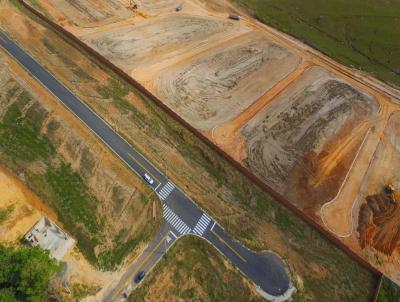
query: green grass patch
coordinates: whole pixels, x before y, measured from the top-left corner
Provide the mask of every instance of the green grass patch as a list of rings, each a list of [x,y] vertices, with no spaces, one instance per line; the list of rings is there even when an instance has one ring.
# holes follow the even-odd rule
[[[96,209],[98,203],[95,197],[91,193],[79,174],[73,171],[69,165],[62,163],[59,168],[50,170],[46,173],[46,179],[57,197],[57,200],[61,202],[58,206],[62,218],[66,221],[70,221],[74,224],[79,222],[84,224],[87,229],[94,235],[98,234],[102,228],[93,213],[96,213]]]
[[[129,302],[138,302],[150,300],[169,301],[208,301],[229,302],[233,301],[242,302],[246,302],[265,301],[259,296],[253,294],[243,281],[242,276],[239,272],[231,267],[227,267],[224,263],[225,259],[214,248],[204,241],[198,238],[192,237],[185,237],[178,241],[169,251],[166,257],[163,258],[154,270],[149,273],[140,288],[136,289],[129,298]],[[155,292],[161,293],[162,297],[156,296],[158,294],[153,294],[153,288],[158,288],[160,282],[163,290]],[[172,276],[169,282],[167,276]]]
[[[15,210],[15,206],[13,203],[5,208],[0,209],[0,226],[9,218],[14,211]]]
[[[14,160],[22,160],[27,162],[31,162],[38,159],[46,159],[55,152],[54,148],[50,143],[47,138],[40,134],[40,123],[36,123],[22,117],[22,113],[17,104],[13,103],[9,108],[6,113],[0,126],[0,145],[8,156]]]
[[[382,285],[380,289],[377,302],[400,302],[400,287],[386,277],[383,277]]]
[[[158,226],[158,224],[153,225],[149,223],[145,225],[144,229],[137,235],[124,241],[124,233],[127,230],[121,230],[120,234],[116,236],[114,240],[115,244],[114,243],[115,248],[103,252],[99,254],[99,262],[101,267],[107,270],[115,270],[117,267],[129,253],[131,251],[141,243],[146,241],[146,239],[151,237],[155,230]]]
[[[79,283],[75,283],[72,288],[72,293],[75,301],[78,302],[89,296],[92,296],[96,294],[101,288],[97,286],[89,286],[85,284]]]
[[[294,36],[326,54],[332,58],[346,65],[366,71],[385,81],[395,85],[400,86],[400,36],[400,1],[394,1],[352,0],[348,1],[336,0],[327,1],[319,0],[269,0],[265,1],[257,0],[234,0],[251,11],[266,23],[282,31]]]

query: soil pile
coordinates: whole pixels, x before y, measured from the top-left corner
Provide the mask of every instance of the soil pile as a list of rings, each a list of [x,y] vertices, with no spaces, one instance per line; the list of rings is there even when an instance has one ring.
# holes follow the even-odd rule
[[[361,207],[359,214],[359,223],[358,228],[360,245],[363,249],[368,245],[385,254],[390,256],[399,245],[400,237],[400,225],[399,227],[400,213],[399,198],[394,194],[388,194],[384,192],[379,194],[367,196],[366,201]]]

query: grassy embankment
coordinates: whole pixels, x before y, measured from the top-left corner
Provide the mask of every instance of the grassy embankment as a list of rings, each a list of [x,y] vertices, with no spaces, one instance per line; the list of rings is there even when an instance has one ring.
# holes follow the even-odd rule
[[[0,162],[19,175],[23,173],[27,183],[32,189],[36,193],[51,205],[66,228],[78,241],[78,247],[90,262],[104,269],[113,269],[139,244],[150,239],[157,230],[159,223],[152,222],[147,224],[128,240],[123,240],[123,229],[114,239],[113,247],[96,254],[96,247],[104,240],[105,232],[104,218],[96,215],[99,202],[95,195],[90,190],[80,174],[72,170],[71,166],[64,160],[46,134],[40,133],[47,114],[39,104],[33,100],[29,94],[13,81],[13,85],[4,85],[12,88],[5,92],[7,101],[11,100],[12,104],[8,106],[0,124]],[[55,122],[51,121],[48,126],[48,134],[57,126]],[[1,212],[0,218],[11,210],[7,209]],[[29,169],[29,165],[35,165],[41,168]],[[28,107],[26,112],[21,111]],[[32,106],[28,104],[34,102]]]
[[[151,273],[147,277],[139,289],[135,290],[129,299],[129,302],[154,301],[212,301],[225,302],[238,301],[249,302],[264,301],[260,296],[250,289],[248,285],[243,282],[243,276],[225,260],[223,256],[207,243],[196,237],[186,237],[177,242],[170,250],[167,255]]]
[[[400,58],[398,54],[400,50],[400,1],[392,1],[352,0],[348,1],[334,0],[327,1],[319,0],[270,0],[266,1],[254,0],[233,0],[247,8],[266,23],[301,40],[326,54],[330,57],[348,66],[369,72],[378,78],[400,88]]]
[[[42,28],[40,33],[35,31],[39,26],[35,21],[35,26],[31,26],[32,35],[43,35],[51,45],[51,50],[40,42],[34,45],[24,44],[46,68],[62,80],[86,102],[163,171],[167,169],[167,175],[222,224],[230,233],[250,247],[257,250],[270,249],[280,254],[288,264],[299,292],[296,296],[297,301],[368,301],[372,294],[376,281],[373,274],[359,265],[307,224],[282,206],[268,194],[253,183],[229,163],[164,112],[156,105],[128,84],[120,80],[116,75],[82,51],[71,42],[47,28]],[[92,79],[74,77],[74,82],[68,81],[71,76],[68,72],[77,68],[78,64],[84,67],[85,71]],[[64,68],[57,68],[47,60],[49,56],[59,56],[57,63]],[[70,61],[67,65],[58,54],[69,54]],[[217,287],[222,285],[213,284]]]
[[[399,286],[395,284],[391,281],[388,279],[384,277],[383,280],[382,285],[380,289],[377,302],[400,302],[400,290]]]

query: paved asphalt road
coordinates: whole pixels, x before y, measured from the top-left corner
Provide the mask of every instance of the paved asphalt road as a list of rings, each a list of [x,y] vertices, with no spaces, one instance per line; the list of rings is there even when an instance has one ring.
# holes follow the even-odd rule
[[[210,217],[145,158],[121,137],[104,121],[89,108],[23,50],[0,31],[0,45],[11,55],[69,109],[73,113],[119,157],[135,172],[141,177],[147,172],[154,179],[154,183],[150,185],[160,198],[163,208],[164,223],[159,234],[149,245],[144,253],[131,265],[118,283],[113,285],[102,301],[120,301],[123,291],[128,291],[134,288],[133,278],[140,270],[149,271],[166,252],[169,247],[180,237],[186,234],[194,234],[207,240],[224,255],[228,258],[247,276],[266,293],[275,296],[280,296],[288,290],[290,281],[283,262],[278,257],[271,253],[254,253],[235,241]]]

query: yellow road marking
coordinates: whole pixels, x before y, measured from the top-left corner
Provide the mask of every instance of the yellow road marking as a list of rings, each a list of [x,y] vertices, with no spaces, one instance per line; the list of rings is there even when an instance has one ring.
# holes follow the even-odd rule
[[[247,260],[240,255],[232,246],[228,243],[219,235],[213,230],[210,231],[221,241],[235,253],[243,262],[247,262]]]
[[[4,42],[4,44],[7,44],[7,42],[0,34],[0,40]]]
[[[167,238],[167,236],[165,236],[149,254],[143,261],[139,267],[126,279],[129,280],[133,277],[131,276],[133,276],[137,274],[139,270],[143,268],[143,267],[158,248]],[[124,284],[121,284],[113,295],[112,299],[113,301],[115,297],[121,293],[122,289],[126,284],[126,282],[122,283]]]
[[[161,181],[144,167],[140,162],[129,153],[128,154],[128,155],[131,159],[135,161],[135,163],[136,163],[149,174],[159,183],[161,183]]]

